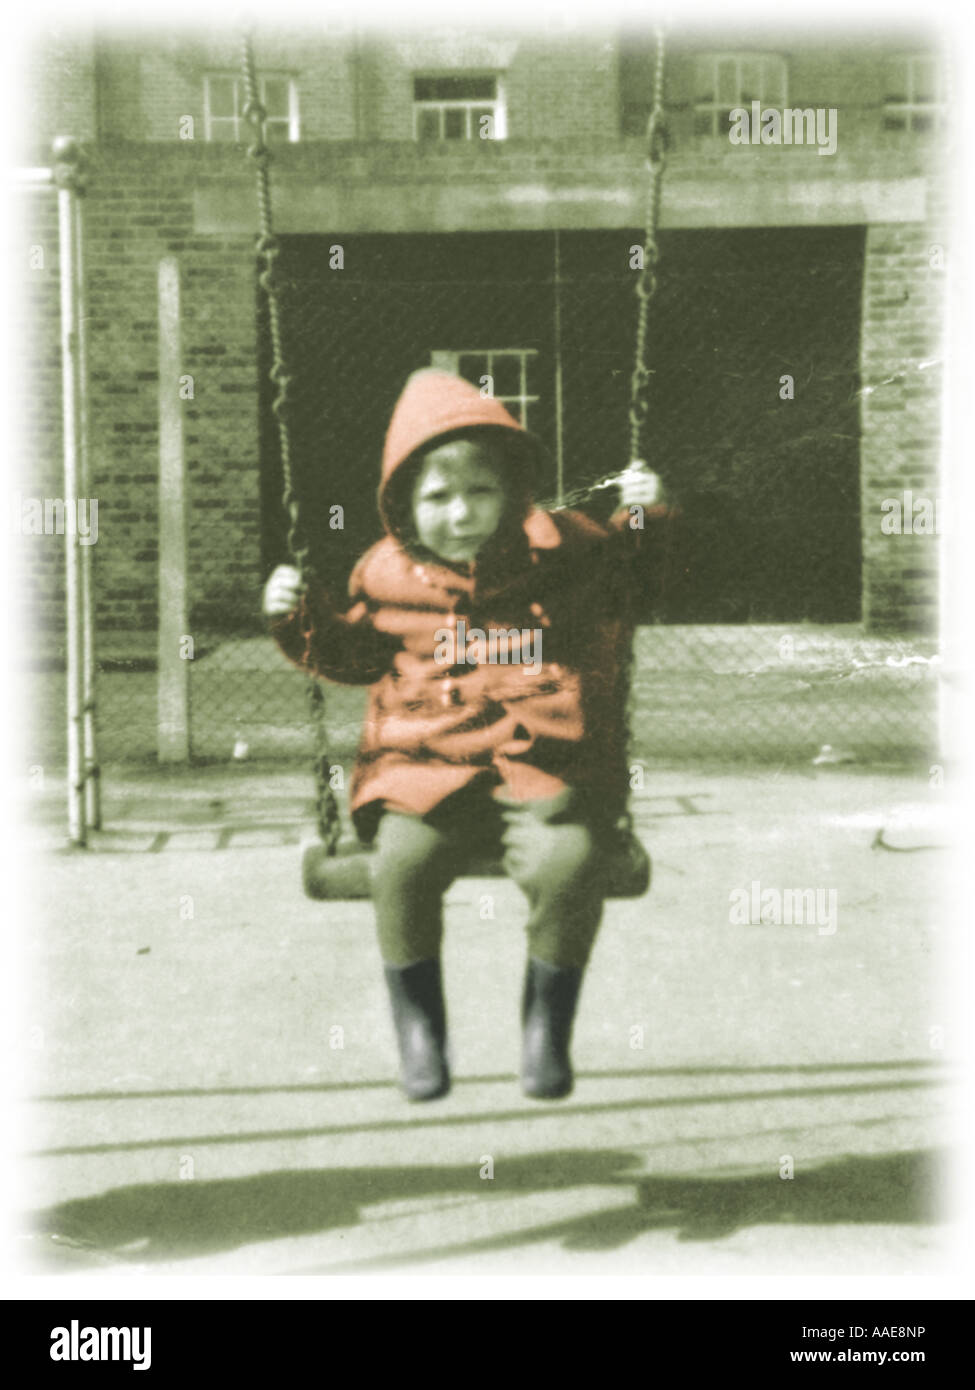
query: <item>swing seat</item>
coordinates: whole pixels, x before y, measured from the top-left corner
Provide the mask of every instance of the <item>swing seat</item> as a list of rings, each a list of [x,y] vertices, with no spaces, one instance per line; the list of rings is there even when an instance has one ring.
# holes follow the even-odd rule
[[[371,898],[373,850],[351,837],[342,837],[332,855],[325,844],[312,844],[305,849],[302,861],[302,880],[305,893],[310,899],[322,901],[351,901]],[[615,830],[613,841],[602,858],[600,870],[605,896],[609,898],[639,898],[649,890],[652,873],[651,859],[646,849],[630,828],[622,827]],[[505,871],[499,858],[469,859],[464,877],[505,877]]]

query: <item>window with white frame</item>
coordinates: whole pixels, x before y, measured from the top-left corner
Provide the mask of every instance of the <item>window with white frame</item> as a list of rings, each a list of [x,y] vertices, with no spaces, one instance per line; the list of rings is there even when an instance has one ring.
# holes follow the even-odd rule
[[[920,132],[939,128],[945,121],[945,99],[942,63],[934,57],[922,56],[903,56],[888,63],[884,110],[884,129]]]
[[[506,113],[502,84],[496,75],[459,74],[450,76],[414,76],[414,138],[421,142],[451,140],[506,139]]]
[[[730,128],[730,112],[736,108],[744,108],[751,113],[751,103],[756,100],[765,106],[782,108],[787,102],[786,88],[787,72],[785,59],[777,55],[739,52],[700,55],[695,63],[694,133],[698,135],[727,135]]]
[[[457,350],[434,350],[431,354],[431,365],[460,375],[489,395],[501,401],[513,416],[527,429],[531,428],[530,416],[533,407],[539,402],[538,387],[538,353],[536,349],[505,348],[486,350],[469,349]]]
[[[246,91],[242,77],[236,74],[214,73],[204,77],[204,114],[205,134],[207,141],[243,143],[248,140],[251,128],[245,120]],[[259,76],[260,97],[267,113],[265,130],[268,143],[296,142],[300,137],[297,89],[294,80],[288,74],[270,73]]]

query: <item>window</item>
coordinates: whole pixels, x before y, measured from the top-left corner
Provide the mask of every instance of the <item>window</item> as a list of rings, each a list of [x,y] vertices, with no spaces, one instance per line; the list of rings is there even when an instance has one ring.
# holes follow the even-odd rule
[[[246,102],[245,88],[242,77],[232,74],[210,74],[204,78],[204,111],[206,140],[242,143],[248,139],[250,128],[243,115]],[[296,142],[299,138],[299,126],[297,88],[292,78],[283,74],[267,74],[258,77],[261,99],[267,111],[266,136],[268,142]]]
[[[890,130],[922,132],[938,128],[945,122],[943,71],[941,63],[933,57],[909,56],[892,60],[888,68],[884,110],[884,129]]]
[[[786,104],[786,61],[777,55],[746,53],[702,55],[695,63],[694,134],[699,135],[727,135],[730,125],[730,112],[736,108],[745,108],[750,114],[752,101],[759,101],[762,105],[781,108]]]
[[[511,414],[527,429],[531,428],[529,416],[531,407],[539,402],[537,391],[538,353],[535,349],[506,348],[490,350],[434,350],[431,354],[431,365],[456,373],[491,394],[505,405]]]
[[[414,137],[421,142],[450,140],[502,139],[506,138],[506,115],[501,85],[496,75],[469,75],[414,78]]]

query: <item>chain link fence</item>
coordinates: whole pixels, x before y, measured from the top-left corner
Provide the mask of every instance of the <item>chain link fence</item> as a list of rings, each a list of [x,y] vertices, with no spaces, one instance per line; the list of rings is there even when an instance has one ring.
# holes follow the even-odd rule
[[[699,759],[810,760],[829,744],[837,756],[890,762],[932,756],[936,745],[937,649],[933,639],[865,633],[860,626],[859,361],[863,228],[672,232],[661,234],[660,280],[650,322],[648,460],[683,510],[677,576],[662,599],[646,575],[633,576],[638,628],[634,677],[633,754],[656,763]],[[616,492],[596,484],[628,463],[628,409],[636,313],[632,253],[641,231],[282,237],[282,325],[293,375],[295,476],[316,567],[339,593],[356,558],[380,533],[374,493],[386,424],[408,373],[424,365],[443,364],[492,387],[548,446],[543,501],[569,503],[603,519],[615,506]],[[255,287],[260,435],[261,558],[250,583],[216,608],[202,597],[214,587],[207,530],[227,522],[194,509],[190,461],[194,657],[189,670],[190,751],[194,760],[303,760],[313,753],[302,679],[276,650],[259,615],[259,587],[287,550],[265,310]],[[98,634],[100,751],[103,763],[154,763],[157,741],[155,633]],[[55,658],[31,678],[31,757],[50,766],[63,754],[64,677]],[[355,753],[364,692],[330,685],[326,711],[332,755],[341,762]]]

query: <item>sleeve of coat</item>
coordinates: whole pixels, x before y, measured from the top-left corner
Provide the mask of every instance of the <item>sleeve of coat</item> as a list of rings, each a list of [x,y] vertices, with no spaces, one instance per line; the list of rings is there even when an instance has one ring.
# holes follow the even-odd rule
[[[631,564],[637,568],[655,601],[664,601],[676,592],[683,570],[682,552],[683,530],[683,512],[679,506],[660,503],[648,508],[619,508],[606,523],[611,535],[610,543],[620,558],[621,574],[626,572]]]
[[[340,684],[359,685],[372,684],[390,669],[395,655],[401,648],[400,640],[378,631],[372,624],[364,584],[365,556],[354,569],[349,582],[350,606],[345,613],[338,612],[321,584],[310,585],[300,606],[290,614],[271,620],[270,631],[285,656],[301,669],[311,674]]]

